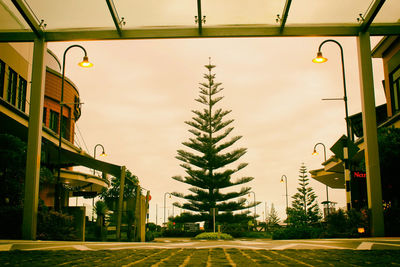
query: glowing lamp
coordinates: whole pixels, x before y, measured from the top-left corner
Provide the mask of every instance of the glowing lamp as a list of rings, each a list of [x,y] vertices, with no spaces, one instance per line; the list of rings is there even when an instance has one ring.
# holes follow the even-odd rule
[[[313,59],[312,62],[317,63],[323,63],[327,61],[328,59],[324,57],[323,58],[322,52],[317,52],[317,54],[316,58]]]
[[[93,66],[94,65],[90,62],[89,61],[87,56],[83,56],[85,57],[83,58],[82,62],[78,63],[78,65],[85,68],[89,68]]]

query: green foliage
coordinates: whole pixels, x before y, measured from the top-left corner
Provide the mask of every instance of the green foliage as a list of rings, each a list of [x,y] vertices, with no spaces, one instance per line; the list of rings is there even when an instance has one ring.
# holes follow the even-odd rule
[[[76,230],[74,229],[73,216],[51,210],[49,211],[43,210],[38,213],[37,238],[37,239],[42,240],[77,240]]]
[[[272,202],[270,211],[267,216],[267,227],[270,231],[280,227],[279,226],[280,220],[276,210],[275,211],[274,205]]]
[[[21,231],[23,208],[22,206],[0,206],[0,239],[21,239],[22,237],[22,233]]]
[[[103,216],[105,216],[107,214],[108,208],[105,202],[103,201],[98,201],[95,203],[94,210],[95,212],[98,217]]]
[[[400,208],[391,207],[384,210],[385,233],[386,236],[400,236],[400,226],[399,228],[400,222]]]
[[[195,239],[199,239],[214,240],[222,239],[223,240],[231,240],[234,238],[230,235],[225,233],[223,233],[206,232],[199,234],[193,238]]]
[[[231,213],[235,211],[247,209],[244,196],[250,192],[251,187],[243,187],[240,191],[232,192],[222,192],[221,189],[243,184],[253,180],[253,177],[243,177],[232,181],[232,176],[248,165],[243,162],[233,169],[228,169],[227,166],[235,162],[243,156],[246,152],[246,148],[238,148],[228,152],[223,152],[236,143],[242,136],[233,137],[227,141],[223,141],[232,131],[234,128],[230,126],[233,121],[232,119],[224,119],[231,111],[225,111],[221,109],[217,109],[215,106],[223,97],[216,95],[224,88],[220,88],[221,83],[215,82],[215,75],[211,71],[215,66],[210,64],[204,66],[208,69],[208,73],[204,75],[206,83],[200,83],[200,96],[195,100],[205,106],[203,110],[193,110],[194,116],[191,121],[184,122],[192,128],[188,131],[194,136],[182,144],[193,151],[177,150],[178,155],[176,158],[182,162],[181,167],[184,168],[187,175],[185,177],[177,176],[171,178],[178,181],[192,186],[189,190],[193,193],[185,195],[174,191],[172,195],[186,200],[186,203],[182,204],[175,203],[176,206],[195,213],[193,214],[188,213],[180,217],[188,222],[193,222],[206,221],[206,227],[212,228],[213,223],[211,209],[217,208],[217,214]],[[233,219],[241,219],[240,216],[232,215]],[[251,203],[248,207],[253,207],[257,203]]]
[[[369,230],[369,217],[367,212],[363,210],[359,211],[353,209],[349,211],[344,211],[340,209],[338,211],[332,212],[327,216],[326,221],[326,230],[322,237],[359,237],[358,228],[364,228],[366,232],[364,235],[368,234]]]
[[[155,237],[153,232],[151,231],[146,231],[145,236],[145,241],[148,242],[153,241]]]
[[[304,226],[315,223],[319,222],[321,218],[321,213],[319,209],[318,204],[316,201],[317,196],[314,194],[313,188],[309,187],[307,171],[306,167],[303,163],[300,168],[299,181],[299,187],[297,188],[298,192],[293,196],[292,207],[288,209],[288,222],[293,226]]]
[[[400,128],[380,128],[378,131],[378,140],[379,148],[380,166],[381,174],[383,199],[388,203],[390,202],[392,206],[400,208],[400,179],[398,179],[398,174],[400,170]]]
[[[185,231],[181,229],[166,229],[162,232],[162,236],[165,237],[194,237],[204,231],[199,231],[193,232]]]
[[[120,178],[114,177],[112,177],[111,181],[111,185],[109,189],[108,190],[106,189],[101,193],[100,198],[105,200],[105,201],[107,205],[110,210],[115,210],[116,208],[116,202],[119,197],[120,185]],[[125,178],[124,193],[124,197],[123,197],[125,200],[129,198],[135,198],[136,193],[135,193],[137,186],[139,183],[138,177],[133,174],[128,170],[126,170]]]
[[[318,238],[320,237],[323,230],[321,227],[317,226],[310,226],[300,225],[302,226],[295,227],[291,227],[281,228],[274,231],[272,235],[272,239],[276,240],[287,239],[303,239]]]
[[[6,205],[17,206],[22,206],[25,174],[26,154],[26,143],[17,137],[6,134],[0,134],[0,206]]]

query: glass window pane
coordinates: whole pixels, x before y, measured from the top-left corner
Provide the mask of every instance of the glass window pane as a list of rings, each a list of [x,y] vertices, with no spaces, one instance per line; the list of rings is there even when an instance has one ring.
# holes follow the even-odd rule
[[[144,26],[173,26],[175,25],[180,26],[184,25],[191,26],[195,25],[194,18],[197,14],[197,1],[193,0],[144,0],[114,0],[115,6],[120,18],[124,17],[126,22],[125,28],[130,28]]]
[[[90,0],[67,0],[69,1],[61,0],[25,0],[31,8],[39,20],[43,20],[46,25],[45,29],[49,30],[54,29],[77,28],[114,27],[113,21],[106,3],[106,1]]]
[[[25,29],[29,29],[29,26],[22,17],[17,10],[11,0],[1,0],[0,3],[0,30],[12,30]]]
[[[339,23],[351,23],[358,24],[357,19],[360,14],[364,14],[367,10],[372,0],[322,0],[317,1],[313,0],[297,0],[292,2],[287,22],[287,24],[316,24]]]
[[[277,14],[282,15],[286,0],[250,0],[246,1],[240,0],[202,0],[202,12],[206,17],[206,22],[205,26],[210,25],[223,25],[230,24],[228,25],[241,24],[270,24],[279,26],[280,25],[276,22]]]
[[[399,22],[400,18],[400,1],[398,0],[386,0],[380,11],[374,20],[374,23],[392,23]]]

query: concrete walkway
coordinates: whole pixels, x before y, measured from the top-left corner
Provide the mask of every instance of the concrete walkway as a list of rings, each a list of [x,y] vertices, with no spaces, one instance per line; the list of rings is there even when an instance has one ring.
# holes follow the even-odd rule
[[[400,250],[400,237],[392,238],[370,238],[348,239],[320,239],[298,240],[280,240],[258,239],[237,239],[230,241],[217,240],[217,241],[194,240],[187,238],[159,238],[151,242],[142,243],[132,242],[87,242],[65,241],[35,241],[13,240],[0,240],[0,251],[24,250],[28,251],[33,250],[110,250],[135,249],[170,249],[183,248],[198,249],[221,248],[235,248],[239,249],[268,250],[305,249],[329,249],[372,250]]]

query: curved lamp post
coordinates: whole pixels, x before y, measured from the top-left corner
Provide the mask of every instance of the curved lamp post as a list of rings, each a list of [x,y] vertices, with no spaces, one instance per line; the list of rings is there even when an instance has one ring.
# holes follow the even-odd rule
[[[345,185],[347,197],[347,209],[350,210],[351,206],[350,182],[350,162],[348,156],[348,150],[350,139],[350,132],[348,114],[347,93],[346,89],[345,70],[343,53],[343,49],[340,43],[333,39],[329,39],[322,42],[319,46],[317,54],[317,57],[312,60],[315,63],[323,63],[327,61],[327,58],[323,57],[321,50],[322,47],[325,43],[330,42],[334,43],[338,45],[340,49],[341,58],[342,72],[343,82],[344,96],[343,98],[323,99],[326,100],[344,100],[345,106],[346,125],[347,139],[347,143],[345,147],[344,145],[343,151],[345,167]]]
[[[106,156],[105,150],[103,145],[99,144],[96,144],[94,148],[94,159],[96,159],[96,151],[97,147],[101,147],[102,149],[102,154],[101,152],[100,157],[102,157]],[[93,174],[95,174],[95,169],[93,169]]]
[[[319,46],[316,58],[313,59],[312,62],[317,63],[323,63],[327,61],[328,59],[324,57],[323,56],[321,50],[322,47],[325,43],[330,42],[334,43],[338,45],[340,49],[341,57],[342,73],[343,81],[344,97],[342,98],[336,99],[338,98],[332,99],[326,99],[329,100],[344,100],[345,104],[346,127],[347,133],[347,137],[350,138],[350,130],[348,124],[348,114],[347,93],[346,87],[345,70],[343,53],[343,49],[339,42],[336,42],[338,41],[332,39],[328,39],[328,40],[323,41]]]
[[[318,143],[316,144],[315,144],[312,155],[318,155],[318,153],[316,149],[317,146],[319,145],[323,146],[324,152],[324,162],[326,162],[326,148],[324,144],[322,143]],[[327,210],[327,214],[329,214],[329,200],[328,189],[328,185],[326,185],[326,198]]]
[[[286,198],[286,214],[288,217],[288,196],[287,183],[287,179],[286,175],[282,175],[280,182],[283,183],[285,183],[286,189],[286,196],[285,194]],[[282,179],[285,178],[285,180]]]
[[[89,62],[87,54],[85,48],[79,45],[70,45],[65,51],[63,55],[62,77],[61,86],[60,109],[59,120],[58,125],[59,133],[58,156],[58,171],[56,184],[55,191],[55,208],[57,211],[61,210],[61,199],[60,201],[61,189],[60,177],[61,167],[61,153],[62,133],[62,129],[63,107],[66,103],[63,103],[64,99],[64,90],[65,74],[65,70],[66,54],[70,49],[75,47],[79,48],[84,51],[84,56],[82,62],[78,63],[79,66],[87,68],[93,66],[93,64]]]
[[[171,198],[171,194],[167,192],[165,193],[164,194],[164,225],[166,222],[166,197],[168,194],[170,199]]]

